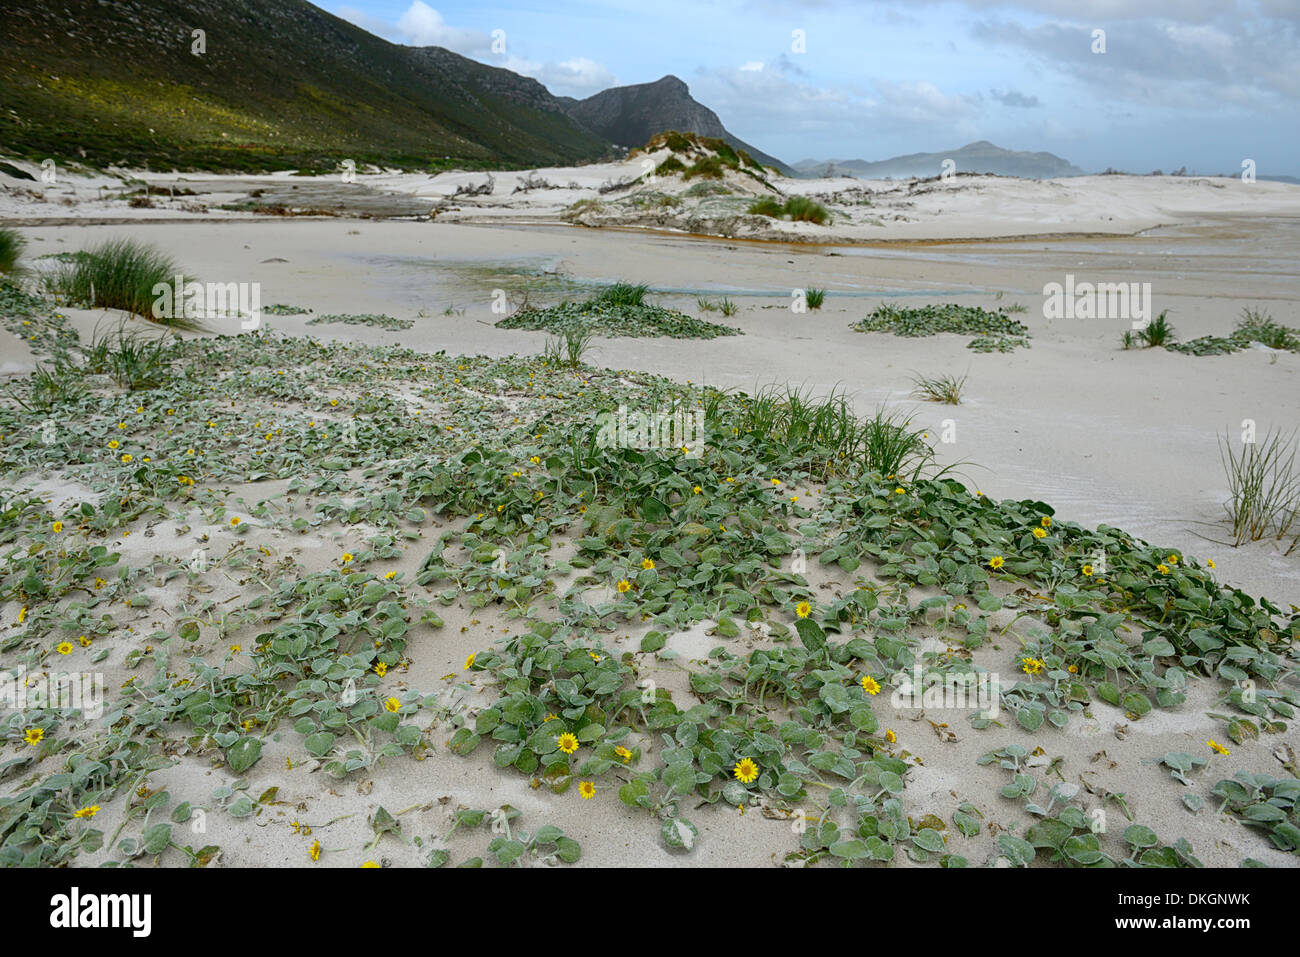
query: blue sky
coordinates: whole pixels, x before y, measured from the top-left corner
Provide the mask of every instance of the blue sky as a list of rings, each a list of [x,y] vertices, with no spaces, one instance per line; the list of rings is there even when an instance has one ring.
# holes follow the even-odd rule
[[[535,77],[557,95],[584,97],[610,86],[648,82],[672,72],[688,83],[695,98],[716,111],[730,132],[789,163],[807,158],[882,159],[903,153],[948,150],[982,138],[1011,149],[1051,151],[1092,172],[1111,166],[1138,173],[1187,166],[1189,171],[1238,173],[1245,158],[1254,159],[1260,173],[1300,175],[1300,0],[908,0],[726,0],[710,3],[658,0],[466,2],[459,0],[325,0],[323,8],[397,43],[443,46],[475,59]],[[1105,52],[1095,52],[1094,30],[1105,30]]]

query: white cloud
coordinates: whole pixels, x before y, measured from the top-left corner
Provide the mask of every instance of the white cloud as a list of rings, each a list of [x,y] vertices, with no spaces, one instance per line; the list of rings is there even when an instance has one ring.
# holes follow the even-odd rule
[[[396,26],[405,43],[416,46],[440,46],[457,52],[478,54],[490,51],[491,40],[488,35],[478,31],[450,27],[439,12],[421,0],[415,0],[399,19]]]
[[[743,72],[758,72],[764,70],[764,63],[761,61],[748,61],[740,66],[739,70]]]

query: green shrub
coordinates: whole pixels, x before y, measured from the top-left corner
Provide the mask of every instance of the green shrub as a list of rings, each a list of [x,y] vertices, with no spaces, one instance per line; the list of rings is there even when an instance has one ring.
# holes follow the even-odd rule
[[[625,282],[618,282],[607,287],[595,296],[593,301],[618,306],[639,306],[643,304],[644,297],[649,291],[649,286],[645,284],[633,284]]]
[[[669,175],[682,172],[686,170],[686,166],[674,155],[668,157],[655,168],[656,175]]]
[[[809,198],[796,196],[788,199],[785,205],[785,213],[796,221],[809,221],[820,225],[829,222],[830,215],[824,206]]]
[[[810,286],[805,292],[805,299],[807,306],[811,309],[818,310],[823,305],[827,290]]]

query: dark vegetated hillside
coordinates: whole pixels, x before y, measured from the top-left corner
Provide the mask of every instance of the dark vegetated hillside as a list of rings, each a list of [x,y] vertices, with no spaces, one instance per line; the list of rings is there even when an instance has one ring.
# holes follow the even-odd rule
[[[0,150],[25,156],[147,166],[246,170],[295,167],[333,171],[343,159],[415,168],[529,166],[577,162],[602,157],[607,144],[569,118],[546,89],[536,81],[435,48],[413,48],[392,44],[300,0],[128,0],[106,3],[95,0],[22,0],[6,4],[0,47]],[[206,53],[192,54],[193,30],[206,31]]]

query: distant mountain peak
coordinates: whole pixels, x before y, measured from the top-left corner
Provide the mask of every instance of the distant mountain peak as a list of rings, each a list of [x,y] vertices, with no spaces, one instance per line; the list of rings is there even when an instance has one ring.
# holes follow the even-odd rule
[[[804,160],[794,166],[798,173],[807,176],[844,175],[867,179],[876,178],[929,178],[943,173],[946,161],[951,161],[957,173],[981,173],[1033,179],[1042,179],[1083,175],[1084,171],[1062,158],[1048,152],[1028,152],[1007,150],[986,140],[979,140],[954,150],[903,155],[880,161],[852,160]]]
[[[618,145],[630,148],[641,147],[657,134],[673,130],[722,139],[737,149],[743,149],[762,164],[775,167],[788,174],[793,170],[777,159],[740,140],[726,130],[716,113],[691,97],[686,82],[671,74],[652,82],[611,88],[580,101],[566,99],[561,101],[567,114],[580,125]]]

